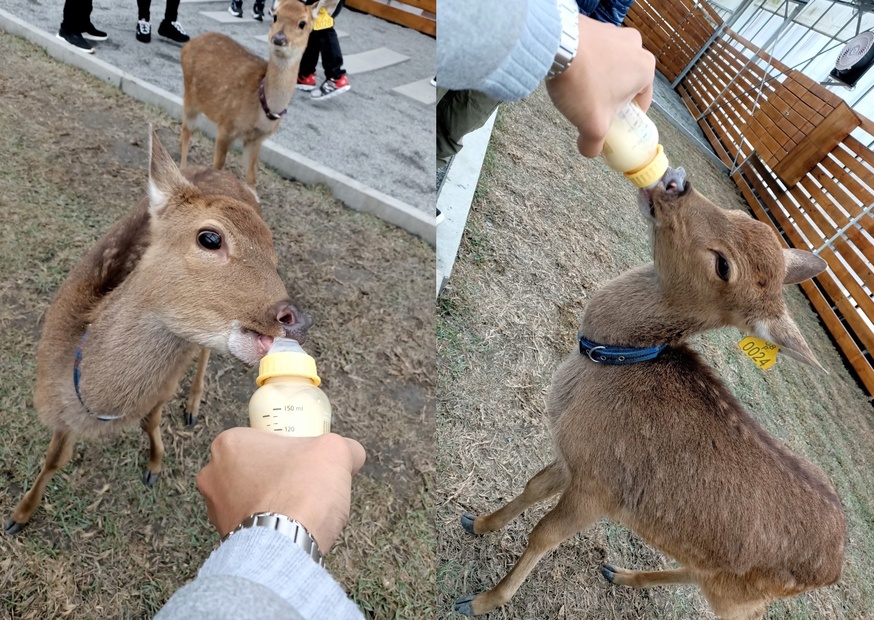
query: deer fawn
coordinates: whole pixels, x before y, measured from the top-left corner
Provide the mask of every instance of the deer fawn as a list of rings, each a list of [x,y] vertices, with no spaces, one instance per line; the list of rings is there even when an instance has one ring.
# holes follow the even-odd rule
[[[722,619],[759,619],[770,601],[834,583],[841,575],[847,524],[839,499],[824,473],[771,437],[741,406],[706,363],[685,341],[692,334],[724,326],[734,326],[781,345],[781,351],[803,362],[819,366],[786,309],[781,293],[781,285],[800,282],[822,272],[826,262],[808,252],[782,249],[771,228],[741,212],[721,210],[690,187],[682,169],[670,170],[652,192],[641,192],[641,207],[651,222],[654,262],[628,271],[605,285],[589,300],[580,332],[580,351],[567,358],[555,373],[547,400],[547,411],[557,455],[554,461],[528,481],[522,494],[489,516],[462,516],[463,529],[478,535],[498,530],[533,504],[560,493],[558,503],[533,527],[523,556],[492,591],[457,599],[456,610],[466,615],[481,615],[507,602],[543,555],[604,515],[623,523],[651,544],[678,560],[680,568],[642,573],[605,564],[600,571],[611,583],[638,588],[694,583],[700,587],[715,613]]]
[[[296,87],[299,66],[313,24],[312,7],[316,0],[284,0],[273,7],[273,22],[268,35],[270,50],[269,61],[265,61],[227,36],[217,33],[207,33],[194,38],[182,48],[181,57],[184,84],[182,129],[180,143],[182,168],[186,165],[191,133],[201,111],[217,125],[217,132],[213,168],[223,168],[229,146],[237,138],[243,140],[243,160],[247,183],[254,189],[259,151],[264,140],[278,130]]]
[[[12,535],[28,524],[52,475],[68,462],[77,436],[105,437],[137,422],[150,438],[150,453],[142,482],[151,487],[159,476],[164,450],[159,427],[162,405],[174,395],[180,379],[199,346],[230,354],[253,365],[268,351],[274,337],[285,335],[300,340],[313,321],[290,304],[285,288],[278,275],[271,234],[260,216],[253,194],[230,173],[192,166],[182,175],[152,130],[148,195],[131,213],[117,222],[74,267],[48,310],[38,350],[37,380],[34,401],[39,417],[53,432],[44,467],[3,528]]]

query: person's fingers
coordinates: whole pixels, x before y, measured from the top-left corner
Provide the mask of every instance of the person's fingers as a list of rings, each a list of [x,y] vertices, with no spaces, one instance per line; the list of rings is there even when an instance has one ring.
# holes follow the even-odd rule
[[[633,99],[641,109],[642,111],[647,112],[652,103],[653,97],[653,83],[649,82],[645,88]]]
[[[346,437],[345,439],[349,447],[352,460],[352,465],[351,472],[353,476],[357,474],[364,464],[366,459],[366,453],[362,445],[357,441]]]
[[[581,133],[578,137],[577,143],[580,154],[589,158],[597,157],[603,149],[604,139],[593,139],[590,137]]]

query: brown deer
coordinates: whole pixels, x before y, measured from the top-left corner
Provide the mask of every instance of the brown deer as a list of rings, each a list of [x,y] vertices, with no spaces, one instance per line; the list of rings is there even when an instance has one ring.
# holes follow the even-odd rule
[[[560,493],[558,502],[531,531],[523,556],[492,591],[457,599],[455,609],[466,615],[481,615],[507,602],[543,555],[604,515],[622,523],[681,564],[680,568],[657,571],[634,571],[606,564],[600,571],[610,583],[634,587],[696,583],[720,619],[762,619],[768,602],[834,583],[841,575],[847,524],[839,499],[823,472],[770,436],[737,401],[701,357],[685,343],[689,335],[731,325],[780,345],[782,353],[815,366],[819,366],[785,306],[780,287],[813,277],[826,267],[823,260],[805,251],[782,249],[773,230],[742,212],[721,210],[690,187],[682,169],[670,170],[654,190],[641,193],[641,207],[652,224],[653,262],[628,271],[605,285],[589,300],[580,332],[580,351],[567,358],[555,373],[546,403],[556,459],[527,482],[523,493],[489,516],[464,515],[460,520],[467,532],[478,535],[498,530],[535,503]]]
[[[299,66],[313,24],[312,6],[317,0],[283,0],[273,7],[273,21],[268,36],[270,50],[269,61],[264,60],[227,36],[217,33],[206,33],[191,40],[181,50],[181,61],[184,85],[182,130],[180,142],[182,168],[186,165],[191,133],[201,112],[216,124],[217,130],[213,168],[223,168],[229,147],[236,138],[243,141],[243,163],[247,182],[254,190],[257,164],[262,142],[279,128],[296,87]]]
[[[137,422],[149,437],[150,451],[142,482],[151,487],[159,476],[164,451],[159,425],[163,404],[173,396],[183,373],[200,346],[230,354],[248,364],[256,364],[279,335],[302,339],[313,321],[292,305],[278,274],[271,234],[260,216],[253,194],[231,174],[204,167],[189,167],[183,176],[152,131],[148,194],[132,212],[114,224],[72,270],[48,310],[37,352],[37,379],[34,401],[39,417],[53,432],[44,467],[3,528],[10,534],[18,533],[30,520],[52,475],[69,461],[76,437],[107,437]]]

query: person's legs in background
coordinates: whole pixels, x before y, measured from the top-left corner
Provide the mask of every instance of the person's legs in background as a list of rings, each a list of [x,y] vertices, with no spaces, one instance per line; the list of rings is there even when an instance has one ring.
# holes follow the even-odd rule
[[[332,25],[330,27],[318,30],[313,30],[314,35],[317,31],[320,35],[319,39],[322,64],[325,74],[325,80],[318,90],[314,90],[310,95],[315,99],[327,99],[347,91],[351,88],[343,64],[343,59],[338,37]],[[332,19],[338,15],[343,6],[343,1],[341,0],[332,14]]]
[[[180,43],[188,42],[190,38],[178,20],[178,8],[181,0],[167,0],[164,19],[159,26],[158,34],[175,42]]]
[[[351,88],[343,66],[343,60],[338,38],[335,29],[331,27],[322,31],[321,46],[322,65],[325,72],[326,80],[317,91],[313,92],[311,96],[317,99],[324,99],[332,97],[347,91]]]
[[[463,137],[467,134],[483,126],[498,106],[500,102],[489,97],[481,92],[470,90],[455,91],[449,90],[440,97],[437,105],[436,122],[436,153],[437,159],[436,166],[438,170],[447,165],[452,157],[461,150]]]
[[[138,21],[136,29],[136,39],[141,42],[145,43],[149,43],[151,39],[150,8],[151,0],[137,0],[138,10]]]
[[[312,91],[317,87],[317,83],[315,73],[322,45],[323,31],[318,31],[312,30],[309,36],[308,42],[302,57],[299,69],[296,88],[303,91]]]
[[[63,12],[63,19],[57,37],[66,41],[73,46],[88,53],[94,53],[93,47],[87,40],[102,41],[108,38],[106,33],[95,28],[90,19],[93,8],[91,0],[66,0]]]

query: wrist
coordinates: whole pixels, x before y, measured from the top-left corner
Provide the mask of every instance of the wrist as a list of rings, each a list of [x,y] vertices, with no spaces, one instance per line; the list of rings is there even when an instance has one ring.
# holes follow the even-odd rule
[[[298,520],[276,512],[258,512],[249,516],[220,540],[219,546],[241,530],[257,528],[264,528],[276,531],[290,539],[297,545],[315,562],[324,567],[324,559],[316,539],[304,525]]]
[[[550,80],[558,76],[569,68],[577,53],[579,42],[579,11],[575,0],[556,0],[560,19],[561,27],[558,50],[546,78]]]

